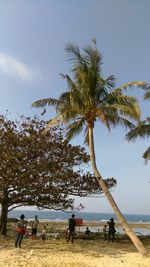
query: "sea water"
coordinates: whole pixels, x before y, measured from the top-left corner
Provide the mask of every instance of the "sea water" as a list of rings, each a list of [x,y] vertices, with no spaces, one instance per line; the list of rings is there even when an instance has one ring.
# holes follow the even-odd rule
[[[21,210],[15,209],[17,210],[13,210],[8,213],[8,218],[19,218],[21,214],[24,214],[26,219],[29,221],[33,219],[34,219],[35,215],[38,215],[38,219],[42,222],[61,221],[67,221],[70,216],[71,216],[72,212],[53,211],[45,210]],[[91,226],[90,229],[93,232],[101,232],[103,227],[102,223],[103,221],[104,225],[108,223],[106,222],[112,217],[114,218],[116,223],[118,221],[115,214],[111,213],[102,213],[82,212],[75,212],[76,219],[77,218],[82,218],[84,222],[85,221],[97,221],[101,222],[100,226]],[[129,223],[134,223],[134,224],[138,223],[143,224],[143,229],[141,226],[140,228],[133,226],[133,231],[138,235],[150,235],[150,230],[148,226],[145,229],[144,225],[146,224],[150,224],[150,215],[124,214],[124,216]],[[122,227],[116,226],[116,229],[117,233],[124,234],[124,229],[123,231]],[[80,231],[83,232],[85,231],[85,227],[83,226],[84,227],[80,227]]]
[[[43,219],[49,221],[61,221],[68,220],[68,219],[73,212],[52,211],[46,210],[22,210],[17,209],[10,211],[8,214],[8,218],[19,218],[21,214],[24,214],[26,219],[33,219],[35,215],[39,215],[38,216],[39,219]],[[115,214],[111,213],[104,213],[84,212],[74,212],[76,217],[79,218],[81,218],[86,221],[104,221],[104,222],[108,220],[112,217],[116,220],[114,221],[118,221]],[[150,223],[150,215],[146,215],[128,214],[124,214],[125,219],[129,222],[136,223]]]

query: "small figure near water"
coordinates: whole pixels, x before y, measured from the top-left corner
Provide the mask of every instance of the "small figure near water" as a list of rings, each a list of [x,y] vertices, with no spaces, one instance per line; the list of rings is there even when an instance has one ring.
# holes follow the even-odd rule
[[[42,235],[41,236],[43,241],[47,240],[46,239],[46,225],[43,225]]]
[[[111,240],[113,242],[115,238],[115,232],[116,234],[115,225],[114,218],[112,218],[107,222],[108,224],[108,242]]]
[[[16,228],[17,234],[15,244],[16,249],[17,247],[18,245],[20,249],[21,247],[21,245],[23,237],[26,233],[26,221],[24,219],[25,217],[23,213],[20,217],[20,219],[17,224],[17,230]]]
[[[75,228],[76,223],[75,220],[75,216],[73,213],[71,218],[69,218],[69,223],[67,231],[68,230],[69,231],[67,241],[68,243],[71,239],[72,244],[74,242]]]
[[[32,230],[31,235],[33,241],[35,238],[36,238],[38,225],[39,223],[38,217],[39,216],[35,215],[35,218],[33,222],[32,223]]]
[[[85,235],[88,236],[89,236],[93,233],[88,229],[90,228],[86,227]]]

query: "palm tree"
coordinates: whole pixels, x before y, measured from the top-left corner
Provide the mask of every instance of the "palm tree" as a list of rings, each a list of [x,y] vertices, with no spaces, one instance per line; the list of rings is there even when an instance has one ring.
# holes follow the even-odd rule
[[[146,119],[138,123],[138,125],[131,130],[126,136],[129,141],[131,140],[133,141],[138,137],[143,137],[141,138],[147,137],[147,139],[150,135],[150,117],[147,117]],[[144,152],[143,157],[147,163],[148,160],[150,160],[150,147],[148,147],[148,149]],[[149,91],[145,93],[144,99],[147,100],[145,99],[150,99],[150,91]]]
[[[31,104],[35,107],[42,107],[46,105],[51,105],[55,106],[57,114],[56,118],[52,120],[49,124],[60,120],[68,124],[67,138],[69,140],[82,131],[85,126],[85,141],[89,146],[90,157],[92,166],[97,180],[114,211],[126,232],[140,252],[144,255],[146,251],[143,245],[132,230],[121,213],[101,175],[97,168],[95,155],[93,131],[96,120],[98,120],[105,125],[110,132],[111,126],[121,125],[131,129],[135,126],[131,120],[139,120],[140,116],[140,110],[137,102],[135,98],[130,96],[124,95],[122,91],[130,87],[137,86],[142,88],[146,88],[149,86],[144,82],[131,82],[115,89],[115,77],[112,75],[106,78],[102,77],[101,72],[102,56],[94,42],[94,46],[88,46],[83,49],[83,53],[81,53],[79,47],[71,43],[66,46],[66,51],[69,56],[69,60],[73,63],[71,71],[73,75],[73,79],[68,75],[61,75],[66,80],[68,87],[68,91],[60,95],[59,99],[53,99],[51,98],[39,100]]]

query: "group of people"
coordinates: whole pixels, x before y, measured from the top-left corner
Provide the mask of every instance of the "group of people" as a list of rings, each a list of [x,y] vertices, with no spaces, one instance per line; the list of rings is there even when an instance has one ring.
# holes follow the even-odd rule
[[[26,222],[25,217],[23,213],[20,217],[19,222],[18,220],[16,231],[17,233],[15,242],[15,246],[17,249],[17,247],[21,248],[21,246],[22,240],[24,236],[27,232],[27,220]],[[38,217],[36,214],[35,217],[31,224],[31,237],[33,241],[36,238],[38,225],[39,223]],[[43,225],[42,236],[41,234],[42,240],[44,240],[46,239],[46,227],[47,226]]]
[[[25,220],[25,216],[22,214],[20,217],[20,219],[17,224],[17,228],[16,230],[17,232],[15,244],[16,249],[18,246],[20,249],[22,241],[23,237],[26,233],[27,229],[27,223]],[[113,243],[115,236],[116,231],[115,229],[115,225],[114,218],[111,218],[107,223],[107,225],[104,225],[103,232],[104,236],[104,240],[108,240],[109,243],[110,239]],[[73,213],[71,218],[69,218],[69,224],[67,230],[67,244],[70,240],[72,244],[74,242],[75,230],[76,223],[75,216]],[[38,225],[39,223],[38,216],[36,215],[32,223],[31,224],[32,231],[31,232],[31,237],[33,241],[36,238]],[[46,227],[44,224],[43,226],[42,235],[41,233],[42,240],[45,240],[46,238]],[[87,226],[85,233],[86,236],[90,236],[92,233]],[[106,229],[108,228],[108,230]],[[108,224],[108,227],[107,226]]]
[[[103,232],[104,236],[104,240],[108,240],[108,242],[111,240],[113,242],[115,238],[115,232],[116,234],[115,225],[114,218],[111,218],[107,223],[107,225],[104,225]],[[72,216],[69,220],[69,225],[67,231],[68,231],[67,242],[67,244],[70,240],[73,244],[75,232],[76,221],[75,223],[75,216],[73,213]],[[92,233],[89,229],[90,228],[86,227],[85,235],[89,237]]]

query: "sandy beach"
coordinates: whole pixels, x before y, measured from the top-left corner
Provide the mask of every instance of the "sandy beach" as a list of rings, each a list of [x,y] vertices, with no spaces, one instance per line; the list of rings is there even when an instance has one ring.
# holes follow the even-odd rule
[[[11,237],[0,237],[0,267],[23,267],[30,267],[28,266],[37,267],[46,267],[50,266],[55,267],[99,267],[109,267],[107,266],[116,267],[150,267],[150,237],[142,237],[142,241],[147,249],[148,251],[148,256],[144,257],[138,253],[134,246],[128,238],[124,238],[116,237],[115,242],[111,242],[109,243],[101,238],[92,239],[87,240],[78,238],[74,240],[74,244],[70,243],[66,243],[65,237],[61,236],[60,238],[56,237],[48,237],[48,239],[44,241],[41,240],[40,235],[34,242],[30,237],[25,237],[22,243],[22,248],[14,248],[14,239],[11,235]]]
[[[54,239],[50,240],[46,240],[44,244],[42,240],[37,240],[33,241],[28,239],[23,240],[22,249],[14,248],[14,244],[13,240],[1,240],[0,245],[1,248],[0,253],[0,266],[11,267],[30,267],[28,266],[37,267],[46,267],[50,266],[55,267],[97,267],[105,267],[109,266],[116,267],[150,267],[150,253],[148,257],[142,257],[136,250],[130,241],[124,241],[120,242],[116,241],[113,243],[108,243],[102,240],[75,240],[74,244],[67,244],[64,239],[56,240]],[[145,243],[147,249],[150,250],[150,240],[146,240]]]

